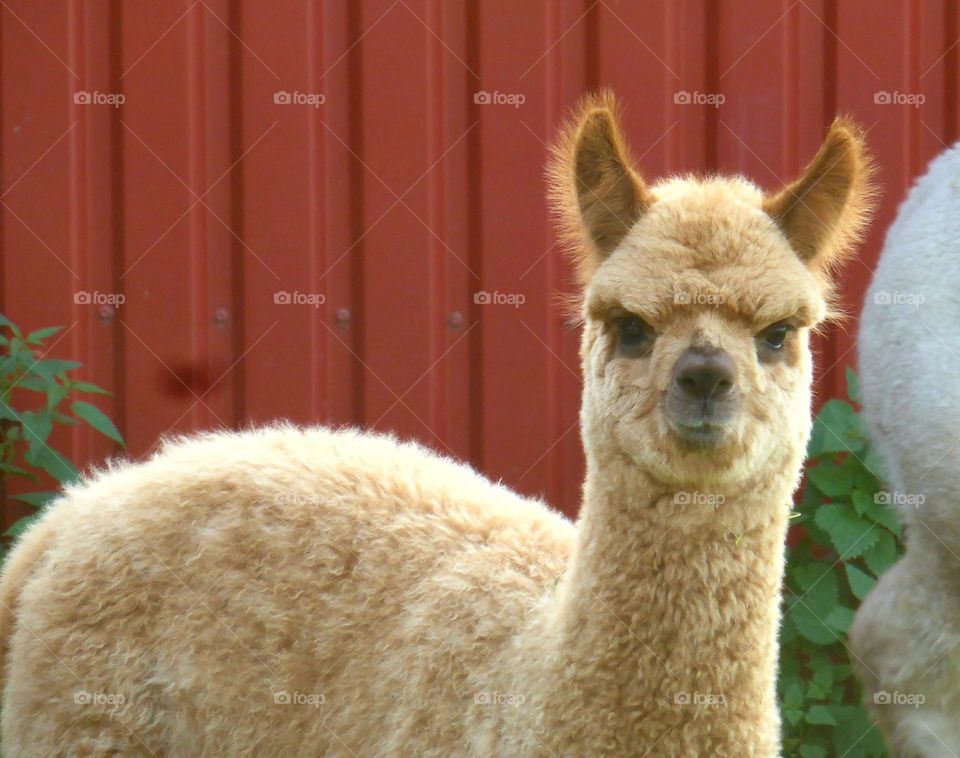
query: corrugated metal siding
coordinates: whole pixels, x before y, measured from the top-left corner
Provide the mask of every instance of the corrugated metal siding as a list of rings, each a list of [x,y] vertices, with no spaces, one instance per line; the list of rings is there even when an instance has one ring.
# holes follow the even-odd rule
[[[887,193],[864,255],[843,272],[843,301],[857,312],[883,232],[912,177],[956,136],[959,15],[955,2],[801,0],[708,2],[373,0],[48,1],[8,0],[0,9],[0,166],[3,311],[29,329],[57,323],[69,327],[52,354],[84,361],[88,378],[117,393],[101,406],[119,422],[133,455],[141,455],[164,433],[288,418],[389,429],[475,463],[491,476],[575,512],[582,468],[576,421],[579,391],[576,332],[565,325],[556,295],[570,289],[569,272],[556,249],[542,196],[545,148],[565,110],[585,89],[611,85],[628,105],[626,129],[649,177],[676,171],[741,171],[770,187],[790,178],[813,153],[834,112],[850,112],[868,128]],[[853,361],[854,320],[819,343],[821,398],[841,390],[843,367]],[[54,441],[84,463],[112,452],[103,440],[78,427]],[[475,304],[480,290],[524,295],[520,308]],[[874,103],[878,91],[924,94],[923,107]],[[75,104],[77,91],[124,94],[123,106]],[[675,104],[680,91],[724,94],[723,106]],[[521,106],[475,104],[480,90],[523,95]],[[323,94],[322,106],[274,103],[276,92]],[[119,308],[77,302],[78,292],[123,295]],[[278,292],[323,295],[321,306],[275,303]]]

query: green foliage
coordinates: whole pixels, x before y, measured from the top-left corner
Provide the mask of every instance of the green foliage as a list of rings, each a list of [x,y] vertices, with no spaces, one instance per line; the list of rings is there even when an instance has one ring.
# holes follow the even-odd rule
[[[90,403],[76,398],[77,394],[110,395],[107,391],[95,385],[73,378],[81,363],[43,357],[51,350],[45,343],[60,332],[63,327],[48,327],[25,334],[5,316],[0,315],[0,476],[5,484],[13,477],[24,477],[38,483],[44,473],[63,485],[79,476],[75,465],[51,444],[50,438],[56,427],[84,423],[122,446],[123,440],[117,428],[103,412]],[[29,504],[36,512],[19,520],[2,535],[8,540],[19,535],[57,495],[57,491],[43,490],[10,497]]]
[[[793,521],[792,547],[788,549],[779,685],[783,730],[784,756],[807,758],[843,755],[847,758],[879,758],[887,755],[882,737],[861,705],[861,693],[852,674],[845,638],[858,604],[875,585],[879,576],[899,558],[901,528],[894,513],[883,501],[879,460],[871,453],[863,422],[855,406],[858,399],[856,375],[847,369],[848,402],[834,399],[824,404],[815,421],[809,446],[806,485]]]

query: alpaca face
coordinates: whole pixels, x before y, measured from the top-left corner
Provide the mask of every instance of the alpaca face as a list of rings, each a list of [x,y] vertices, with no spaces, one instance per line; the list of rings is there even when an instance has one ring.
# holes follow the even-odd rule
[[[588,99],[556,148],[551,171],[553,197],[569,238],[573,241],[583,288],[584,441],[590,454],[612,460],[626,460],[664,484],[681,487],[733,484],[758,477],[766,464],[783,467],[786,459],[799,465],[809,434],[812,363],[808,345],[810,329],[827,316],[830,291],[828,271],[859,234],[869,201],[868,168],[858,130],[844,121],[835,122],[817,156],[799,179],[770,195],[742,178],[674,178],[649,187],[634,170],[616,119],[611,96]]]
[[[585,290],[585,431],[591,444],[620,452],[661,481],[677,484],[752,476],[785,440],[802,449],[806,443],[810,420],[811,359],[808,347],[808,330],[825,316],[825,304],[819,282],[790,246],[771,218],[760,209],[761,193],[743,183],[714,180],[707,182],[675,181],[653,189],[658,199],[596,270]]]

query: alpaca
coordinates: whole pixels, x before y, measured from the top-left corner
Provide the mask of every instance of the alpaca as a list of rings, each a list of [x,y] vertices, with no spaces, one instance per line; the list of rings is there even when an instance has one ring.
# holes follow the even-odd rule
[[[943,756],[960,751],[960,598],[957,574],[960,539],[957,499],[957,430],[960,426],[960,343],[951,329],[960,318],[960,264],[960,218],[960,155],[955,147],[940,154],[910,192],[889,232],[864,305],[859,337],[862,403],[873,443],[882,460],[894,503],[906,528],[906,554],[884,575],[858,610],[850,633],[851,657],[864,688],[867,704],[897,756]]]
[[[4,642],[2,744],[5,755],[122,754],[190,755],[775,756],[780,745],[775,680],[785,531],[812,418],[809,330],[831,313],[828,269],[850,249],[865,220],[869,170],[859,130],[839,119],[801,178],[768,195],[743,178],[670,178],[651,186],[633,168],[610,94],[587,98],[560,138],[549,174],[557,212],[569,240],[582,284],[582,435],[587,462],[581,512],[575,526],[543,505],[486,480],[468,467],[384,435],[279,426],[240,433],[214,433],[167,444],[144,464],[117,466],[75,486],[23,537],[0,579],[0,639]]]

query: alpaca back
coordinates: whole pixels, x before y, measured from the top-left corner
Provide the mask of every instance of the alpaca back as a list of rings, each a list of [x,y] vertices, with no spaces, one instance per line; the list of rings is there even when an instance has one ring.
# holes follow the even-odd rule
[[[424,754],[489,753],[463,740],[496,740],[500,722],[519,711],[491,698],[508,691],[521,663],[512,644],[541,599],[552,590],[572,548],[572,527],[565,519],[458,464],[392,438],[355,432],[281,427],[234,434],[216,434],[169,444],[148,462],[113,467],[70,489],[18,546],[2,577],[6,683],[3,695],[3,753],[22,756],[54,754],[61,735],[71,733],[71,748],[93,754],[236,755],[253,744],[262,755],[400,754],[401,745]]]

